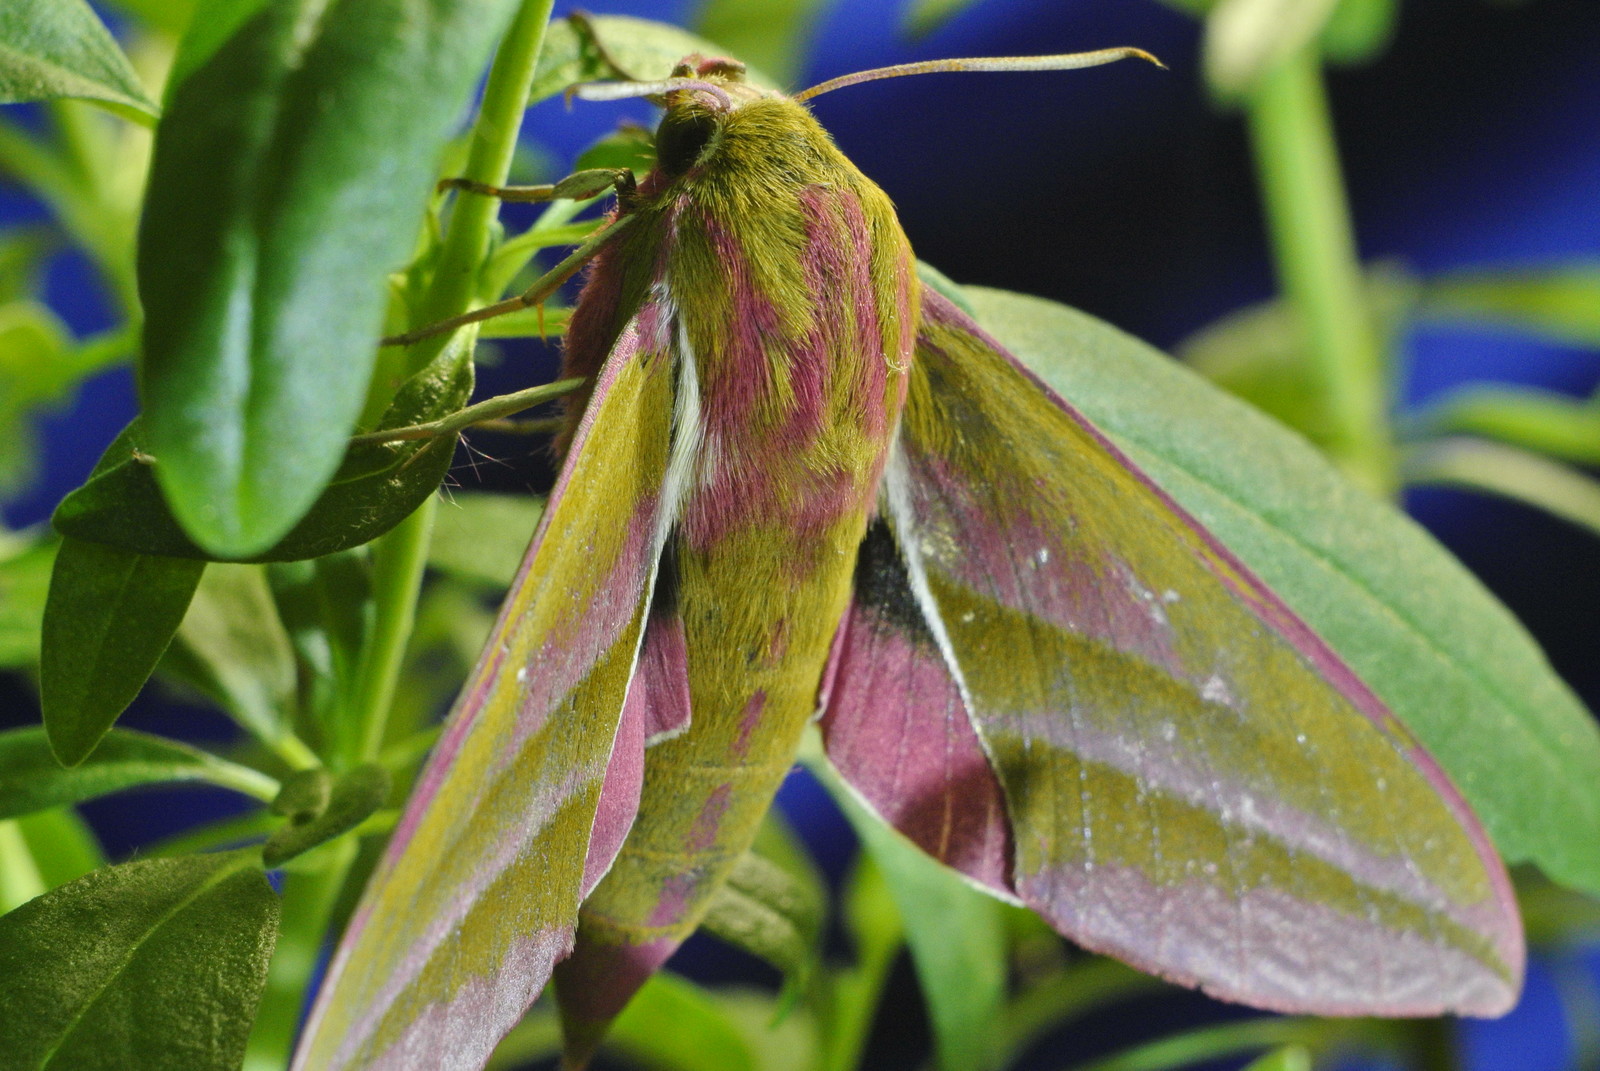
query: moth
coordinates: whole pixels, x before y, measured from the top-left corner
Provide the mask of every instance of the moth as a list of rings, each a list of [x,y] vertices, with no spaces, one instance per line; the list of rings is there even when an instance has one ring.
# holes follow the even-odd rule
[[[566,461],[502,612],[334,958],[296,1059],[297,1068],[477,1068],[553,977],[572,1067],[582,1067],[628,999],[693,930],[753,836],[814,717],[837,772],[884,821],[994,896],[1026,905],[1076,943],[1221,997],[1274,1010],[1335,1015],[1501,1014],[1516,1000],[1525,951],[1508,877],[1480,825],[1442,771],[1349,668],[1249,570],[940,291],[923,284],[888,198],[836,148],[802,101],[831,88],[907,70],[866,71],[789,98],[748,84],[738,63],[690,56],[666,81],[583,86],[580,97],[648,96],[662,105],[654,168],[635,188],[624,182],[608,225],[574,257],[592,262],[566,338],[564,375],[588,379],[565,434]],[[1117,50],[1073,56],[912,66],[916,69],[1038,69],[1088,65],[1142,53]]]

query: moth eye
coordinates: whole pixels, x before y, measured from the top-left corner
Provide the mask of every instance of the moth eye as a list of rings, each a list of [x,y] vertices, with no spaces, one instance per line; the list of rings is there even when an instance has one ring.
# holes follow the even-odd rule
[[[668,113],[662,120],[656,133],[655,143],[658,164],[668,174],[675,175],[683,173],[694,165],[716,131],[717,119],[712,115],[702,110]]]

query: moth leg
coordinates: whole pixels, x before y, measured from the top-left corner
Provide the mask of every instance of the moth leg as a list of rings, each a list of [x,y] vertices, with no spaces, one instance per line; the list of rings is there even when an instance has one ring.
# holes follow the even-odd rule
[[[381,346],[406,346],[436,335],[447,333],[469,324],[480,322],[543,303],[602,249],[633,222],[634,216],[622,215],[599,228],[565,258],[538,279],[520,295],[476,309],[458,316],[423,326],[401,334],[386,337],[380,340]]]
[[[573,173],[557,183],[525,186],[496,186],[464,178],[450,178],[441,180],[436,188],[441,192],[451,189],[467,191],[499,199],[506,202],[539,203],[555,200],[585,200],[614,190],[623,198],[634,191],[635,181],[632,171],[624,169],[589,169]]]

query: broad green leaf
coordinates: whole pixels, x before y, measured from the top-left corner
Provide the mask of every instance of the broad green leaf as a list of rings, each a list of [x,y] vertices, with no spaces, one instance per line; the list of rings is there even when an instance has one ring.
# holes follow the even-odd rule
[[[86,0],[8,0],[0,10],[0,103],[61,98],[86,98],[148,124],[158,111],[144,90],[130,64]]]
[[[111,730],[87,760],[65,768],[56,761],[43,727],[25,727],[0,732],[0,817],[9,818],[64,804],[76,803],[135,786],[154,783],[205,782],[230,788],[266,801],[277,792],[276,783],[268,776],[181,743],[130,730]]]
[[[1466,319],[1499,323],[1521,328],[1567,344],[1600,348],[1600,262],[1576,262],[1542,268],[1500,269],[1456,272],[1429,280],[1423,290],[1420,312],[1431,318]]]
[[[1600,405],[1593,399],[1579,400],[1563,394],[1530,388],[1473,385],[1452,392],[1415,416],[1413,422],[1418,429],[1431,435],[1467,434],[1487,437],[1576,464],[1590,466],[1600,465]]]
[[[40,655],[40,636],[50,577],[57,551],[57,541],[44,539],[35,541],[14,552],[0,551],[0,668],[30,668],[38,664]]]
[[[1459,437],[1421,444],[1407,453],[1402,461],[1402,477],[1408,485],[1446,486],[1502,497],[1538,508],[1600,536],[1600,482],[1577,469],[1513,446],[1483,440]]]
[[[790,86],[802,69],[813,29],[828,0],[703,0],[695,25],[699,33],[721,47],[711,55],[727,54],[766,72],[781,85]]]
[[[193,14],[187,21],[168,75],[165,90],[166,99],[170,101],[173,90],[202,65],[236,32],[264,7],[269,0],[192,0]]]
[[[279,741],[287,733],[287,714],[296,691],[295,662],[289,639],[277,615],[261,565],[219,564],[209,568],[198,587],[163,668],[214,699],[245,728],[265,742]]]
[[[1319,36],[1339,0],[1217,0],[1207,14],[1201,62],[1211,87],[1225,98],[1233,98],[1252,88],[1261,77]]]
[[[68,538],[62,540],[53,567],[42,626],[40,684],[44,723],[57,758],[69,765],[82,762],[138,693],[178,628],[205,567],[203,562],[148,556]]]
[[[51,889],[80,877],[105,863],[98,844],[82,819],[70,807],[59,807],[0,822],[0,916]]]
[[[372,541],[411,514],[439,486],[454,456],[455,435],[349,445],[339,470],[306,515],[276,544],[244,560],[279,561],[319,558]],[[51,522],[63,534],[151,554],[219,561],[218,555],[194,543],[171,514],[154,473],[162,466],[147,453],[149,431],[137,418],[109,447],[94,475],[60,504]],[[453,344],[431,365],[403,386],[380,423],[380,431],[433,421],[462,408],[472,391],[471,345]]]
[[[353,829],[379,809],[386,800],[390,786],[389,774],[380,765],[364,765],[351,770],[333,783],[325,807],[318,813],[300,820],[293,820],[269,838],[263,848],[263,862],[270,868],[276,867],[304,852]]]
[[[671,24],[623,16],[591,16],[583,18],[554,20],[549,26],[529,95],[529,104],[552,97],[574,84],[598,80],[665,78],[677,63],[690,54],[710,56],[724,55],[724,48]],[[748,80],[765,88],[778,88],[772,81],[753,68],[747,71]]]
[[[785,975],[785,991],[791,1001],[803,991],[820,954],[827,895],[813,867],[775,813],[768,815],[755,846],[741,858],[723,886],[716,892],[702,926],[711,933],[770,963]]]
[[[907,31],[914,36],[921,36],[930,33],[974,4],[975,0],[911,0],[904,12],[903,23]]]
[[[249,851],[214,855],[145,860],[101,869],[39,897],[0,918],[0,977],[6,978],[6,1014],[0,1017],[0,1047],[8,1067],[20,1071],[234,1071],[239,1067],[249,1026],[264,983],[278,919],[278,900]]]
[[[509,585],[521,561],[544,509],[544,499],[530,496],[462,491],[443,502],[436,513],[428,565],[451,576],[501,591]]]
[[[455,126],[494,41],[516,5],[510,0],[294,0],[264,7],[176,89],[157,137],[139,243],[141,295],[146,313],[141,381],[147,431],[160,485],[181,524],[198,545],[223,558],[255,556],[278,542],[307,512],[341,463],[349,433],[364,404],[387,299],[386,273],[409,254],[440,152]]]
[[[898,909],[919,982],[928,1007],[939,1067],[945,1071],[976,1071],[995,1066],[999,1036],[995,1029],[1006,997],[1007,953],[1002,904],[969,884],[865,809],[831,772],[824,778],[878,868]]]
[[[1486,825],[1507,861],[1533,860],[1557,880],[1600,893],[1600,732],[1521,626],[1466,570],[1409,519],[1349,485],[1304,441],[1128,336],[1090,317],[1044,300],[968,287],[982,324],[1111,437],[1135,462],[1270,585],[1342,655],[1441,763]]]

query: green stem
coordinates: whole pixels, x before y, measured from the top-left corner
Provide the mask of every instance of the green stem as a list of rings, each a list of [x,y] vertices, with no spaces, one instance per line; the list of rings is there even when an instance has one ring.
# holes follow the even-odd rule
[[[363,649],[347,723],[356,727],[353,750],[346,756],[349,765],[376,759],[383,745],[390,710],[412,630],[437,504],[436,494],[372,546],[374,621],[372,633]]]
[[[1327,99],[1316,50],[1307,47],[1264,76],[1250,97],[1249,116],[1257,164],[1282,292],[1303,322],[1310,345],[1310,368],[1324,403],[1325,425],[1316,437],[1346,473],[1373,492],[1390,498],[1399,486],[1389,428],[1384,354],[1367,307]]]
[[[487,80],[463,178],[490,186],[504,186],[508,177],[523,113],[554,0],[526,0],[501,44]],[[477,300],[480,273],[491,242],[491,227],[499,207],[498,199],[464,190],[458,194],[435,273],[416,322],[425,324],[466,312]],[[409,363],[412,372],[419,370],[443,349],[444,339],[426,341],[414,347]]]

